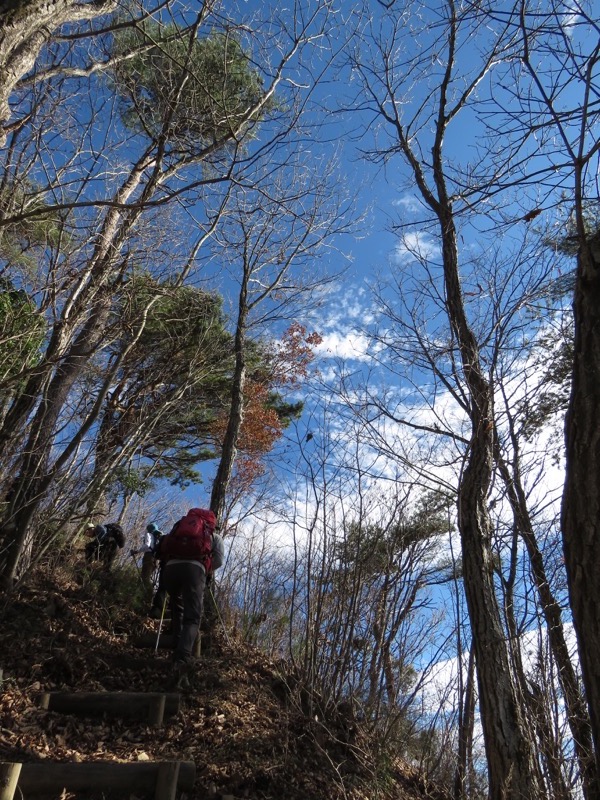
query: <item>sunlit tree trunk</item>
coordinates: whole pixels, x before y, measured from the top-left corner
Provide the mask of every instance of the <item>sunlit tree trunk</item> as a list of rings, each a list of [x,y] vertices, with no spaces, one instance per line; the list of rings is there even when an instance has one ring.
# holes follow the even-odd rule
[[[246,332],[249,309],[248,304],[248,284],[251,273],[248,263],[244,263],[243,272],[238,301],[238,310],[234,346],[235,362],[231,390],[231,395],[227,426],[222,445],[221,457],[218,466],[211,493],[210,507],[217,518],[217,525],[221,521],[225,510],[227,491],[235,462],[239,434],[243,419],[244,403],[244,390],[246,378]]]
[[[469,653],[463,697],[459,715],[459,719],[457,763],[454,780],[454,800],[465,800],[469,795],[469,780],[471,776],[473,733],[475,721],[476,700],[475,677],[475,663],[473,646]]]
[[[113,12],[118,6],[117,0],[95,0],[85,3],[75,0],[15,0],[4,5],[9,6],[0,12],[0,147],[4,144],[6,136],[6,124],[11,120],[10,98],[19,80],[33,68],[43,48],[49,41],[56,30],[66,23],[75,23],[93,19]]]
[[[372,39],[358,44],[351,67],[363,77],[362,101],[386,132],[370,153],[373,159],[389,165],[399,153],[408,167],[413,186],[436,220],[437,238],[441,245],[442,279],[438,285],[431,279],[431,296],[439,296],[449,329],[445,358],[451,352],[457,355],[456,371],[469,428],[464,434],[466,449],[457,492],[457,519],[460,536],[464,585],[477,672],[478,696],[488,768],[490,800],[520,800],[541,797],[542,783],[518,686],[513,672],[495,584],[493,540],[494,532],[488,506],[494,463],[494,388],[480,351],[476,322],[471,325],[463,293],[455,205],[471,210],[475,195],[470,168],[453,172],[452,158],[443,147],[451,124],[475,99],[479,88],[509,43],[499,35],[485,52],[479,51],[477,65],[461,68],[461,51],[467,39],[485,34],[465,7],[450,0],[439,9],[439,32],[412,56],[412,44],[406,35],[407,21],[417,20],[417,13],[405,18],[401,9],[383,24],[375,23],[368,29]],[[420,254],[418,260],[430,271],[439,258]],[[459,195],[468,171],[470,193],[467,200]],[[411,76],[418,73],[422,93],[416,90]],[[430,9],[424,5],[420,9],[427,19]],[[366,55],[370,46],[374,59]]]
[[[493,530],[487,503],[494,461],[493,389],[483,371],[477,341],[467,319],[460,280],[457,241],[452,205],[447,192],[442,145],[446,118],[440,113],[433,155],[433,167],[437,196],[429,195],[430,203],[439,220],[448,318],[459,349],[464,377],[469,393],[469,410],[471,432],[457,496],[458,525],[461,537],[464,583],[476,662],[481,716],[489,773],[490,797],[494,800],[538,797],[541,790],[539,775],[512,670],[494,583],[494,565],[492,547]],[[440,95],[445,99],[445,89],[442,84]],[[445,80],[449,80],[451,72],[449,65]]]

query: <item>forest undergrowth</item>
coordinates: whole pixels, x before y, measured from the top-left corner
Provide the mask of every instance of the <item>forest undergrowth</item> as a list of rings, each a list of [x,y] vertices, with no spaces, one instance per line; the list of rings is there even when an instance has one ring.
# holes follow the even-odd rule
[[[91,691],[169,691],[170,652],[136,647],[139,636],[156,633],[159,622],[145,618],[135,570],[126,567],[110,575],[78,570],[77,564],[53,569],[40,569],[12,594],[2,598],[0,608],[0,667],[2,674],[0,705],[0,760],[26,762],[48,760],[60,762],[190,760],[196,763],[196,783],[189,800],[204,798],[247,798],[251,800],[327,798],[334,800],[414,800],[425,797],[443,800],[443,792],[429,785],[418,770],[397,759],[378,757],[368,734],[356,720],[337,713],[335,718],[321,719],[316,712],[308,716],[285,664],[270,660],[258,650],[240,642],[220,624],[211,641],[210,651],[202,654],[190,690],[184,695],[181,712],[158,729],[128,720],[77,718],[43,710],[40,706],[41,693],[56,690]]]

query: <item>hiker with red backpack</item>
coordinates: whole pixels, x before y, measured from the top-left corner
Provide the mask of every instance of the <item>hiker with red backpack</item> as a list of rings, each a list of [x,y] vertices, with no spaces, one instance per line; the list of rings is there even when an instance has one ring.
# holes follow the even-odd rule
[[[216,519],[214,513],[208,509],[193,508],[175,524],[169,534],[160,540],[159,555],[164,564],[163,573],[163,582],[171,600],[172,630],[174,641],[173,669],[176,683],[181,689],[189,684],[189,674],[193,661],[194,643],[199,632],[207,577],[216,568],[221,566],[223,554],[222,539],[215,533]]]

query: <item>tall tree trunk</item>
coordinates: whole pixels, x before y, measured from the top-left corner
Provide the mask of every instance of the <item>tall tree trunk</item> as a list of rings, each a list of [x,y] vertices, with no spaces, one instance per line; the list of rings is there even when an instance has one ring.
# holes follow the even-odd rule
[[[535,798],[540,796],[540,788],[531,744],[526,733],[522,709],[512,673],[494,585],[494,568],[491,544],[492,529],[486,507],[487,482],[481,480],[489,468],[487,438],[483,418],[474,433],[470,453],[459,489],[458,510],[462,549],[465,593],[468,607],[476,659],[480,708],[489,773],[490,799],[497,800]]]
[[[217,519],[217,528],[223,529],[227,492],[236,458],[239,433],[243,419],[244,401],[244,392],[246,377],[246,326],[248,315],[248,286],[250,271],[246,263],[239,296],[238,315],[234,344],[235,360],[228,421],[222,446],[221,455],[211,494],[210,507]],[[207,582],[204,598],[204,617],[202,629],[202,645],[205,651],[210,651],[218,618],[218,609],[209,582]]]
[[[435,72],[424,79],[431,81],[421,107],[408,112],[409,123],[404,124],[400,86],[405,86],[400,77],[404,64],[395,64],[396,53],[383,34],[375,45],[382,57],[380,63],[368,65],[362,74],[367,88],[366,108],[371,102],[380,122],[388,124],[395,140],[375,152],[384,162],[400,151],[412,173],[415,186],[437,221],[442,250],[444,309],[450,330],[449,346],[458,349],[462,379],[460,389],[465,396],[470,425],[463,469],[458,481],[457,506],[465,592],[476,664],[480,710],[488,768],[490,800],[532,800],[541,796],[542,785],[512,669],[494,579],[493,529],[487,504],[494,462],[493,387],[483,368],[478,342],[468,320],[462,291],[454,210],[446,172],[448,162],[444,150],[444,140],[450,123],[466,105],[498,55],[490,51],[476,75],[454,75],[456,54],[463,43],[460,26],[463,7],[449,0],[443,7],[447,22],[437,42],[445,57],[436,62]],[[375,67],[382,70],[380,97],[376,90]],[[396,33],[397,18],[391,22],[392,36]],[[412,90],[410,85],[406,102],[410,107]]]
[[[20,79],[32,69],[43,48],[57,29],[66,23],[74,23],[95,18],[113,12],[117,7],[117,0],[96,0],[84,3],[79,0],[13,0],[8,7],[0,12],[0,147],[4,144],[6,133],[5,123],[11,119],[10,98]]]
[[[538,686],[533,686],[526,700],[536,727],[539,745],[547,778],[548,794],[555,800],[571,800],[573,796],[562,772],[563,756],[560,745],[549,721],[549,711],[544,702],[544,698]]]
[[[493,462],[493,390],[483,373],[477,342],[467,320],[460,283],[456,234],[451,203],[446,191],[440,138],[438,147],[434,148],[434,168],[438,198],[434,203],[440,222],[448,319],[457,341],[470,400],[471,435],[463,471],[458,488],[458,526],[461,538],[464,584],[476,661],[482,725],[489,773],[490,799],[495,800],[535,798],[540,796],[540,780],[511,667],[509,655],[494,583],[494,565],[492,549],[492,527],[487,505],[487,496],[491,481]]]
[[[454,800],[465,800],[469,795],[469,789],[471,773],[469,767],[472,762],[472,755],[473,733],[475,721],[476,700],[475,681],[475,664],[474,649],[472,645],[469,652],[466,678],[463,696],[460,700],[462,705],[459,711],[458,750],[453,792]]]
[[[513,465],[512,473],[497,450],[497,461],[500,473],[504,481],[513,513],[518,534],[525,544],[540,602],[552,653],[558,668],[558,678],[564,697],[568,722],[571,732],[580,772],[584,797],[594,800],[600,797],[600,790],[592,740],[590,719],[573,664],[565,637],[561,608],[552,591],[545,569],[543,557],[538,546],[528,508],[527,501],[518,466]],[[542,707],[537,703],[536,708],[536,722],[540,728],[539,716]]]
[[[523,664],[522,652],[523,640],[515,614],[515,586],[519,569],[519,552],[520,540],[518,525],[513,525],[509,574],[503,579],[505,594],[504,604],[506,623],[509,634],[509,644],[514,675],[520,690],[521,701],[526,712],[532,741],[535,745],[541,771],[541,778],[546,781],[544,794],[556,800],[567,800],[571,796],[567,788],[562,771],[561,746],[550,720],[550,712],[543,700],[541,692],[527,677]]]
[[[223,523],[223,516],[226,506],[227,491],[233,470],[237,451],[237,443],[243,418],[244,400],[244,392],[246,377],[246,329],[249,310],[248,303],[248,286],[251,272],[249,265],[245,263],[243,276],[240,289],[234,347],[235,361],[228,421],[222,447],[221,456],[212,489],[210,505],[217,518],[218,525]]]
[[[10,588],[17,575],[20,561],[27,539],[29,526],[48,488],[49,477],[48,466],[56,424],[70,390],[87,362],[96,349],[104,334],[105,325],[110,311],[110,302],[105,300],[97,304],[72,346],[69,354],[57,370],[39,407],[32,423],[25,449],[25,455],[18,475],[12,484],[7,496],[8,506],[1,523],[0,534],[6,551],[5,560],[2,566],[3,583]]]
[[[16,444],[14,430],[20,431],[41,397],[51,393],[50,385],[56,386],[56,365],[69,358],[81,345],[81,335],[77,333],[80,325],[85,328],[93,314],[88,310],[103,302],[97,300],[97,295],[103,291],[111,275],[126,268],[127,256],[120,265],[117,260],[121,248],[142,212],[144,203],[152,194],[158,181],[157,160],[153,155],[153,146],[149,146],[133,166],[127,176],[114,194],[114,205],[107,212],[96,240],[89,260],[81,270],[78,281],[62,305],[60,317],[55,322],[42,363],[30,377],[24,390],[11,406],[0,430],[0,459],[11,457]],[[134,208],[128,209],[123,208],[140,186],[146,172],[150,167],[154,167],[154,172],[147,180]],[[95,336],[98,332],[93,332],[83,335]]]
[[[573,309],[575,334],[572,388],[565,426],[566,450],[566,472],[562,508],[562,526],[565,561],[573,620],[578,642],[583,679],[590,715],[597,767],[600,772],[600,597],[597,589],[600,572],[600,276],[600,233],[586,240],[582,223]]]

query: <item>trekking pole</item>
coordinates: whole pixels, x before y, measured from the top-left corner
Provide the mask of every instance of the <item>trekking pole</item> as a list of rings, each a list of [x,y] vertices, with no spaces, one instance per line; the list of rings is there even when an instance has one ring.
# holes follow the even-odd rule
[[[164,600],[159,625],[157,637],[154,652],[155,656],[158,650],[160,637],[163,624],[166,607],[168,596],[166,593]]]

